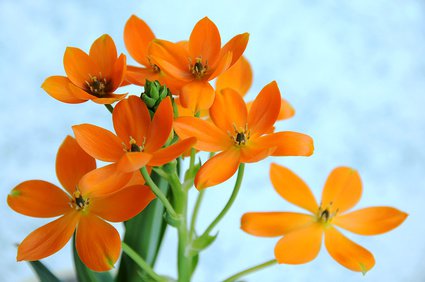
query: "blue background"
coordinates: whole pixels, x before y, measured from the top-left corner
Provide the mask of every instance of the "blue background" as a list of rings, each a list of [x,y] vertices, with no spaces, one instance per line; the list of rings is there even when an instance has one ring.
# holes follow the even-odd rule
[[[87,122],[111,128],[110,114],[102,107],[91,103],[76,105],[63,104],[51,98],[39,86],[50,75],[64,74],[62,60],[66,46],[75,46],[87,51],[94,40],[103,33],[111,34],[120,52],[126,53],[122,38],[124,24],[131,14],[136,14],[147,22],[158,37],[174,41],[187,39],[195,23],[204,16],[210,17],[217,25],[225,42],[237,33],[250,32],[250,40],[245,54],[254,69],[254,82],[248,98],[253,99],[263,86],[273,80],[277,81],[284,97],[296,108],[296,117],[278,124],[278,130],[292,130],[310,134],[315,140],[315,154],[309,158],[270,158],[260,163],[248,165],[241,193],[230,213],[219,225],[220,234],[215,244],[203,253],[194,281],[219,281],[240,270],[273,258],[273,247],[279,238],[256,238],[239,230],[239,221],[242,214],[249,211],[294,211],[298,210],[280,198],[273,189],[268,178],[269,163],[274,162],[287,166],[303,177],[318,199],[329,172],[336,166],[344,165],[356,168],[362,176],[364,191],[359,207],[382,205],[396,207],[410,214],[405,223],[393,232],[375,237],[365,237],[345,233],[352,239],[372,251],[376,259],[376,265],[365,277],[341,267],[323,250],[315,261],[301,266],[275,266],[246,278],[251,281],[423,281],[425,277],[424,233],[425,195],[424,187],[425,93],[425,66],[424,47],[425,9],[423,1],[366,1],[260,1],[94,1],[0,0],[0,80],[1,84],[0,137],[0,200],[0,247],[2,251],[0,263],[0,281],[24,281],[33,275],[27,263],[15,263],[16,249],[14,244],[20,242],[28,233],[49,220],[33,219],[14,213],[5,204],[6,196],[15,185],[27,179],[42,179],[57,183],[54,171],[54,161],[57,149],[74,124]],[[221,209],[231,192],[232,181],[208,190],[201,211],[198,230],[203,230]],[[156,268],[160,274],[175,275],[176,233],[170,228]],[[59,275],[72,271],[70,246],[44,261]],[[197,191],[192,191],[192,204]]]

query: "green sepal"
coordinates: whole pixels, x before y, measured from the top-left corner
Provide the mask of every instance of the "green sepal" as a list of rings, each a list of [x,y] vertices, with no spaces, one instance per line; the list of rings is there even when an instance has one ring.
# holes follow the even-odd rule
[[[188,255],[191,256],[196,256],[201,251],[205,249],[209,246],[214,242],[218,235],[218,232],[217,234],[213,236],[206,234],[205,234],[200,237],[199,237],[192,241],[192,243],[188,251]]]
[[[35,272],[41,282],[60,282],[61,280],[56,277],[42,262],[38,261],[29,261],[29,263]]]
[[[86,266],[80,259],[75,246],[75,233],[74,233],[72,242],[73,256],[77,280],[80,282],[113,282],[114,280],[110,273],[108,272],[97,272],[93,271]]]

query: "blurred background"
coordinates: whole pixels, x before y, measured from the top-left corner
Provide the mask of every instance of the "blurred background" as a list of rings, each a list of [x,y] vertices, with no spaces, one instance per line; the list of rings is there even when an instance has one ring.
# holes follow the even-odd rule
[[[54,168],[57,149],[74,124],[89,123],[111,128],[110,114],[102,107],[90,102],[79,105],[62,104],[49,96],[39,87],[47,76],[64,74],[62,59],[66,46],[75,46],[87,51],[93,41],[103,33],[109,33],[114,39],[120,52],[126,53],[122,37],[124,24],[132,13],[147,21],[158,37],[174,41],[187,39],[195,23],[204,16],[210,17],[220,29],[223,43],[238,33],[250,32],[250,40],[245,54],[253,68],[255,80],[247,99],[253,99],[263,86],[273,80],[278,82],[283,95],[296,109],[296,117],[279,123],[278,130],[291,130],[310,134],[315,140],[315,154],[309,158],[270,158],[260,163],[248,165],[241,192],[229,214],[218,227],[219,235],[215,243],[203,253],[193,281],[219,281],[243,269],[271,259],[278,238],[257,238],[244,233],[239,228],[241,214],[250,211],[298,211],[295,207],[281,199],[270,184],[268,173],[271,161],[287,166],[300,175],[310,186],[318,199],[330,171],[339,164],[356,168],[362,177],[364,188],[363,198],[356,208],[370,206],[394,206],[410,214],[405,223],[392,232],[380,236],[366,237],[345,233],[350,238],[368,249],[375,255],[376,265],[366,276],[349,271],[335,262],[323,248],[317,259],[308,264],[296,266],[278,265],[246,277],[246,281],[425,281],[425,145],[425,51],[425,3],[420,0],[390,1],[281,1],[174,1],[168,0],[98,1],[0,0],[0,81],[2,88],[0,118],[0,250],[0,281],[27,281],[34,276],[28,264],[15,262],[16,246],[28,233],[48,221],[26,217],[13,212],[6,205],[7,194],[16,184],[29,179],[41,179],[57,183]],[[231,180],[225,184],[209,189],[205,196],[199,220],[199,230],[203,230],[222,208],[230,195],[233,184]],[[174,276],[176,272],[176,233],[169,229],[156,269],[159,273]],[[59,277],[72,272],[71,253],[68,247],[44,261]],[[192,190],[192,204],[197,192]],[[140,89],[134,88],[133,94],[139,94]]]

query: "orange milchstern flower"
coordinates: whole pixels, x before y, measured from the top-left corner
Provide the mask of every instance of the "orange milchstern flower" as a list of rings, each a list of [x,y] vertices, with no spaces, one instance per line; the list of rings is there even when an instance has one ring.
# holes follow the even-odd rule
[[[150,47],[149,53],[154,63],[160,67],[162,71],[180,81],[184,84],[180,91],[180,101],[183,106],[190,109],[195,112],[209,108],[213,103],[215,93],[213,87],[207,82],[213,79],[232,66],[239,58],[243,53],[248,42],[249,34],[245,33],[237,35],[222,47],[220,34],[215,24],[209,19],[205,17],[196,24],[191,34],[188,42],[173,43],[165,40],[154,40]]]
[[[124,185],[133,177],[140,174],[138,170],[145,166],[160,166],[173,160],[193,145],[196,139],[192,138],[185,139],[165,148],[162,148],[172,132],[173,120],[173,110],[170,97],[165,98],[160,104],[152,120],[146,105],[138,96],[131,96],[119,102],[115,107],[112,115],[114,128],[117,135],[103,128],[89,124],[74,125],[73,129],[77,142],[91,156],[99,160],[114,163],[102,168],[95,170],[83,178],[83,185],[92,186],[101,186],[105,194],[115,191]]]
[[[196,137],[197,141],[193,148],[203,151],[212,152],[222,151],[210,159],[201,167],[195,179],[195,186],[200,189],[219,184],[230,178],[236,171],[240,163],[248,163],[260,161],[268,156],[310,156],[313,152],[313,140],[309,135],[293,132],[281,132],[273,133],[273,126],[277,119],[280,109],[280,93],[276,82],[272,82],[263,88],[253,103],[249,113],[241,95],[229,88],[223,90],[217,94],[214,103],[209,111],[212,123],[195,117],[178,117],[174,123],[174,129],[180,138]]]
[[[81,103],[91,99],[94,103],[105,104],[110,104],[122,99],[127,95],[125,94],[114,94],[114,91],[120,86],[123,81],[126,69],[126,57],[122,53],[117,59],[117,52],[115,44],[109,35],[105,34],[95,40],[91,47],[88,55],[79,48],[69,47],[67,48],[64,55],[64,67],[67,77],[63,76],[52,76],[46,79],[42,85],[42,87],[49,95],[58,100],[67,103]]]
[[[104,197],[97,190],[83,189],[79,184],[82,177],[88,172],[96,168],[96,161],[83,151],[72,137],[68,136],[58,150],[56,161],[56,171],[58,179],[66,191],[46,181],[36,180],[25,181],[14,188],[8,196],[7,201],[10,207],[17,212],[28,216],[44,218],[59,217],[59,218],[37,229],[28,235],[18,247],[17,261],[25,260],[30,261],[39,260],[51,255],[63,248],[76,230],[76,249],[81,260],[91,269],[97,271],[106,271],[112,268],[120,255],[121,243],[119,234],[114,227],[105,221],[118,222],[126,221],[135,216],[145,208],[155,197],[148,187],[140,185],[130,186],[114,194]]]
[[[319,206],[308,186],[296,175],[288,169],[276,164],[271,164],[270,177],[273,185],[279,195],[289,202],[310,212],[312,214],[307,214],[291,212],[260,212],[244,214],[241,220],[241,228],[246,232],[253,235],[266,237],[285,236],[277,242],[274,252],[278,263],[295,264],[306,263],[314,259],[320,251],[323,237],[329,254],[340,264],[351,270],[365,273],[371,269],[375,263],[373,255],[366,249],[355,243],[343,235],[336,226],[361,235],[375,235],[385,233],[399,226],[406,218],[408,214],[391,207],[371,207],[349,212],[359,201],[362,193],[362,186],[360,177],[356,170],[346,167],[338,167],[332,171],[327,180],[323,191],[321,204]]]
[[[216,93],[226,88],[230,88],[238,92],[241,96],[245,96],[252,84],[253,73],[250,64],[244,56],[241,56],[237,62],[233,66],[223,73],[217,77],[216,84]],[[288,101],[281,97],[281,106],[279,114],[277,120],[284,120],[293,117],[295,113],[294,109]],[[248,112],[252,105],[252,102],[248,102],[247,104]]]

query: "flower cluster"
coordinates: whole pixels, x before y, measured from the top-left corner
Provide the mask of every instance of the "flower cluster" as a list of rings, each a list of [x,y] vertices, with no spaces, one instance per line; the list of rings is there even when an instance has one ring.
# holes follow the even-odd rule
[[[130,16],[124,28],[124,41],[128,52],[139,66],[127,65],[126,55],[118,53],[113,39],[105,34],[94,41],[88,54],[78,48],[67,47],[63,60],[66,76],[50,76],[41,86],[50,96],[64,103],[79,104],[90,100],[98,104],[104,104],[111,113],[114,132],[92,124],[79,124],[72,127],[75,138],[67,136],[58,150],[56,161],[56,175],[64,190],[48,182],[40,180],[24,181],[12,190],[7,200],[12,209],[25,215],[36,217],[60,217],[30,233],[19,245],[17,260],[33,261],[42,259],[58,251],[75,235],[75,247],[82,262],[93,271],[107,271],[115,265],[121,253],[121,243],[125,253],[135,261],[143,274],[156,281],[166,281],[153,271],[153,261],[146,263],[144,254],[129,249],[126,239],[122,243],[118,232],[108,222],[125,222],[138,215],[157,197],[165,217],[145,213],[145,220],[154,228],[154,222],[163,222],[178,229],[178,281],[189,281],[196,267],[200,252],[216,239],[210,233],[231,206],[240,188],[245,164],[258,162],[270,156],[310,156],[314,152],[313,140],[309,135],[290,131],[276,131],[275,123],[293,116],[295,112],[289,102],[282,98],[277,82],[273,81],[265,85],[253,101],[247,102],[243,99],[251,86],[253,77],[250,64],[243,55],[250,35],[243,33],[235,36],[222,46],[221,36],[215,24],[206,17],[196,23],[188,40],[173,42],[157,38],[147,24],[137,16]],[[311,215],[285,212],[261,213],[246,213],[242,218],[242,230],[257,236],[283,236],[275,247],[275,257],[278,263],[296,264],[308,262],[318,254],[323,235],[328,252],[340,263],[353,271],[367,271],[375,264],[371,253],[348,239],[337,230],[337,226],[359,234],[370,235],[382,233],[394,228],[403,222],[407,214],[390,207],[374,207],[346,213],[359,200],[361,193],[360,177],[355,170],[341,166],[332,172],[325,186],[321,204],[317,203],[305,183],[289,170],[278,165],[272,165],[270,173],[272,182],[278,193],[288,201],[309,211]],[[233,176],[238,171],[234,192],[223,210],[203,233],[196,232],[195,222],[204,190],[224,182]],[[187,215],[188,191],[194,185],[200,192],[190,223]],[[147,240],[152,246],[161,240],[164,229],[160,232],[151,232]],[[128,85],[143,87],[139,94],[129,95],[120,89]],[[202,164],[196,161],[199,152],[210,152],[210,158]],[[183,156],[190,159],[186,173],[182,174]],[[125,237],[140,228],[137,224],[133,229],[127,228]],[[102,167],[96,168],[96,160],[108,163]],[[165,181],[167,190],[159,187]],[[154,258],[159,250],[156,246]]]

